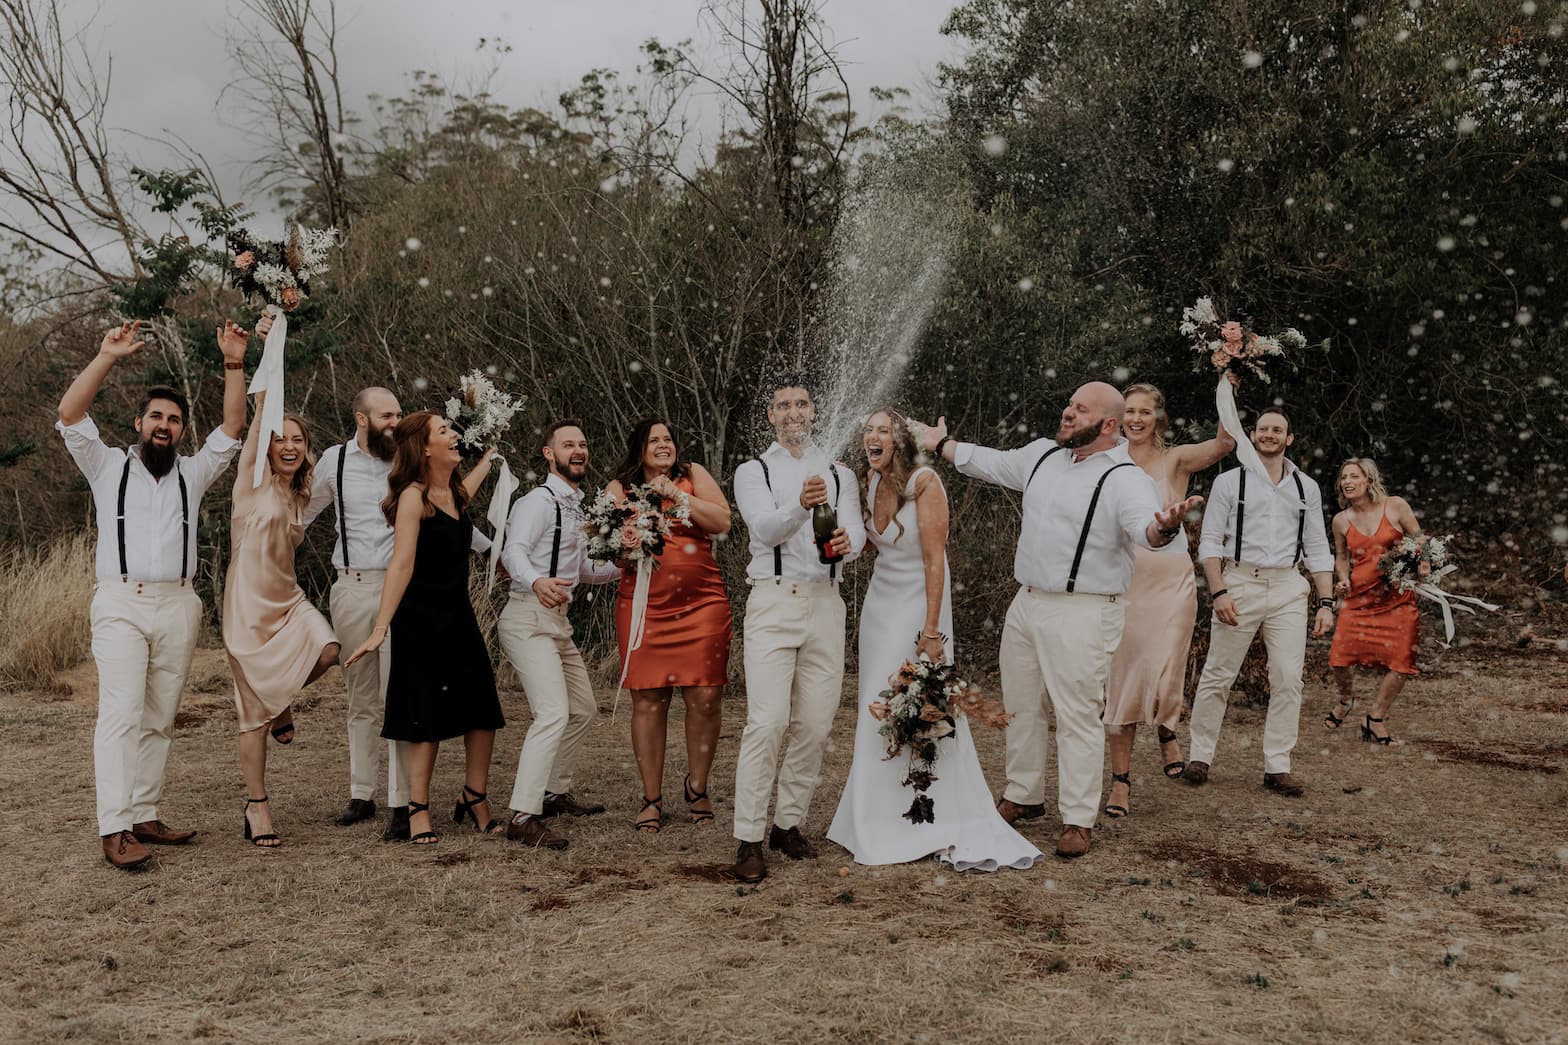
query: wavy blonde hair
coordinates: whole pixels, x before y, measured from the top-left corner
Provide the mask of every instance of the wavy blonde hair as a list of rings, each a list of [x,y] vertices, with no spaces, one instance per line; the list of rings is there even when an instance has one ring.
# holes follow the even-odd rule
[[[894,487],[896,500],[893,522],[898,529],[897,539],[904,535],[904,527],[897,516],[909,499],[903,494],[910,476],[919,466],[919,452],[912,434],[908,428],[905,415],[890,407],[881,407],[868,415],[866,423],[879,414],[886,414],[890,420],[892,453],[883,478]],[[855,470],[863,489],[869,489],[870,466],[863,454]],[[874,526],[871,506],[862,498],[863,521]]]
[[[1150,397],[1154,404],[1157,422],[1155,437],[1156,446],[1163,451],[1169,446],[1165,436],[1169,421],[1164,393],[1157,387],[1148,383],[1136,383],[1126,387],[1122,393],[1124,400],[1134,394],[1141,394]],[[1118,422],[1122,424],[1123,418],[1118,418]]]
[[[1346,467],[1357,466],[1366,477],[1369,497],[1373,504],[1381,503],[1387,498],[1388,494],[1378,467],[1371,458],[1349,458],[1342,463],[1336,475],[1336,496],[1339,507],[1343,509],[1351,507],[1340,488],[1340,480]]]

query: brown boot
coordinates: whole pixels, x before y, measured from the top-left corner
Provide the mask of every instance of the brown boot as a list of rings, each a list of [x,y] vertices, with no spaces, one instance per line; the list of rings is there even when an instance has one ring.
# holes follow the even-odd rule
[[[997,811],[1004,821],[1011,826],[1020,820],[1027,820],[1039,818],[1045,815],[1045,809],[1043,804],[1026,805],[1016,803],[1004,798],[999,800],[996,807]]]
[[[736,862],[731,868],[731,872],[738,881],[748,883],[759,882],[766,877],[767,871],[762,842],[741,842],[738,848]]]
[[[818,857],[818,852],[799,830],[798,826],[787,829],[780,829],[776,824],[771,830],[768,842],[768,848],[782,852],[788,857],[795,860]]]
[[[188,844],[194,837],[196,832],[192,830],[186,831],[176,831],[159,820],[134,824],[131,832],[137,840],[145,844],[176,845]]]
[[[1189,761],[1180,777],[1183,782],[1193,786],[1201,786],[1207,782],[1210,768],[1208,762],[1198,761]]]
[[[1074,825],[1064,825],[1057,844],[1056,851],[1058,856],[1069,859],[1078,857],[1087,853],[1090,848],[1090,841],[1091,829]]]
[[[105,859],[115,867],[122,870],[135,870],[141,867],[151,859],[152,853],[129,831],[121,831],[100,837]]]
[[[1266,790],[1273,791],[1287,797],[1302,797],[1305,792],[1305,787],[1296,781],[1289,772],[1275,774],[1271,773],[1264,773],[1264,786]]]
[[[532,815],[520,820],[518,815],[513,818],[506,828],[505,833],[507,839],[534,848],[544,848],[556,851],[565,850],[569,844],[568,840],[550,832],[539,815]]]

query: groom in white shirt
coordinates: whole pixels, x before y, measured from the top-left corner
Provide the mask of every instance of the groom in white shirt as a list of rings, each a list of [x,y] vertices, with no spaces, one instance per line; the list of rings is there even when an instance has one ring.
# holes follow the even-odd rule
[[[775,381],[766,412],[777,438],[765,453],[737,468],[734,484],[736,503],[749,531],[748,599],[742,633],[747,696],[747,719],[737,763],[734,833],[739,845],[733,872],[740,881],[755,882],[766,876],[763,842],[770,796],[777,776],[777,801],[768,846],[795,860],[818,855],[799,829],[819,779],[822,756],[842,692],[846,609],[838,590],[844,564],[862,551],[865,537],[857,479],[847,466],[827,462],[810,440],[815,416],[814,399],[804,379],[794,374]],[[813,540],[812,509],[825,502],[832,505],[839,521],[831,546],[844,560],[823,565]],[[778,756],[787,730],[793,734],[781,765]]]
[[[1196,496],[1162,509],[1153,480],[1132,461],[1119,429],[1124,400],[1115,387],[1096,381],[1076,390],[1053,439],[1039,439],[1020,449],[1002,451],[952,440],[943,417],[935,427],[911,426],[921,447],[955,464],[961,473],[1022,492],[1022,517],[1014,574],[1022,587],[1008,610],[999,654],[1004,706],[1014,716],[1006,731],[1007,787],[997,809],[1008,823],[1043,816],[1048,725],[1043,699],[1048,697],[1055,712],[1059,811],[1064,825],[1055,852],[1068,859],[1087,853],[1098,811],[1104,768],[1105,733],[1100,719],[1111,659],[1121,638],[1125,608],[1123,598],[1133,571],[1135,545],[1158,549],[1180,534],[1183,515],[1203,502]]]

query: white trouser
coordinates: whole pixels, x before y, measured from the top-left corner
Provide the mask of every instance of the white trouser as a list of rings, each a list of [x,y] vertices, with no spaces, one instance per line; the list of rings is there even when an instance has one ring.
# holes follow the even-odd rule
[[[999,660],[1004,707],[1015,716],[1006,728],[1006,786],[1003,797],[1020,805],[1043,804],[1048,723],[1044,700],[1048,697],[1055,714],[1058,769],[1058,808],[1063,824],[1092,828],[1097,818],[1104,764],[1105,732],[1101,718],[1106,680],[1123,630],[1126,603],[1118,596],[1048,592],[1023,587],[1009,607],[1002,635]]]
[[[1235,602],[1239,620],[1235,627],[1211,618],[1209,648],[1195,696],[1191,715],[1189,760],[1212,764],[1230,692],[1255,635],[1261,626],[1267,654],[1270,692],[1263,739],[1264,772],[1285,773],[1291,769],[1291,753],[1296,743],[1303,687],[1302,678],[1307,631],[1309,582],[1296,567],[1264,568],[1227,563],[1222,573],[1224,585]]]
[[[541,605],[532,593],[514,592],[498,618],[497,633],[502,650],[517,672],[533,717],[520,754],[510,809],[536,815],[542,813],[545,794],[569,792],[573,768],[598,710],[589,675],[575,642],[565,605],[554,611]]]
[[[753,581],[744,619],[743,650],[748,715],[741,742],[736,771],[734,835],[743,843],[763,840],[769,802],[776,778],[778,794],[773,824],[787,830],[803,821],[820,775],[822,757],[841,696],[843,682],[846,608],[835,583],[834,582]],[[787,730],[792,735],[781,766],[777,760]]]
[[[347,693],[347,721],[351,799],[372,800],[377,784],[383,719],[390,666],[391,638],[389,634],[380,648],[343,670]],[[386,571],[341,570],[330,592],[331,621],[345,660],[371,634],[379,606]],[[406,806],[409,801],[406,745],[387,740],[387,799],[389,806]]]
[[[135,824],[157,820],[173,724],[200,630],[202,603],[189,584],[101,580],[92,599],[90,615],[93,653],[99,675],[99,709],[93,741],[99,834],[105,835],[130,829]]]

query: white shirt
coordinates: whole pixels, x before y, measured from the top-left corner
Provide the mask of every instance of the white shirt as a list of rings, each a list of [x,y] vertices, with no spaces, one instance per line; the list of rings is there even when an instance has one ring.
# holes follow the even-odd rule
[[[534,581],[551,576],[550,566],[556,531],[557,506],[560,510],[560,540],[559,557],[554,576],[566,585],[570,597],[579,583],[604,584],[620,577],[620,569],[613,562],[599,563],[588,559],[585,553],[583,493],[552,471],[543,483],[517,500],[510,509],[501,558],[511,578],[510,590],[514,593],[531,593]]]
[[[1286,458],[1277,495],[1269,493],[1255,474],[1248,477],[1248,489],[1242,525],[1242,546],[1238,558],[1235,539],[1238,495],[1243,468],[1229,469],[1216,478],[1210,490],[1202,522],[1199,546],[1199,559],[1230,559],[1263,568],[1290,567],[1297,563],[1298,526],[1301,530],[1303,555],[1310,573],[1325,573],[1333,570],[1333,553],[1324,524],[1322,497],[1318,484]],[[1300,477],[1306,512],[1303,528],[1301,516],[1302,499],[1297,493],[1295,477]]]
[[[1065,592],[1096,484],[1114,465],[1131,464],[1109,475],[1101,489],[1077,574],[1073,592],[1110,595],[1125,593],[1134,568],[1134,545],[1150,548],[1146,530],[1160,508],[1155,482],[1131,460],[1125,441],[1078,461],[1070,449],[1057,450],[1035,470],[1042,457],[1056,445],[1051,439],[1037,439],[1021,449],[1003,451],[965,443],[956,444],[955,465],[961,473],[1023,492],[1021,529],[1015,559],[1015,578],[1019,583],[1048,592]]]
[[[323,452],[312,471],[310,499],[303,514],[303,525],[308,527],[330,504],[336,503],[343,520],[334,519],[334,540],[332,563],[336,569],[383,570],[389,567],[394,545],[394,529],[387,522],[380,503],[388,496],[391,464],[360,448],[356,438],[347,443],[347,455],[343,463],[343,496],[337,489],[338,458],[343,454],[343,444],[334,445]],[[475,526],[472,531],[471,550],[481,554],[489,550],[491,541]],[[347,564],[344,558],[343,531],[346,526],[349,544]]]
[[[826,476],[829,501],[835,510],[839,525],[849,537],[850,549],[835,571],[819,561],[811,524],[811,510],[800,506],[800,493],[809,475],[805,456],[798,458],[775,441],[762,456],[767,465],[767,473],[756,459],[743,463],[737,470],[734,481],[736,503],[748,529],[751,558],[747,571],[748,577],[759,579],[776,577],[774,548],[779,548],[783,577],[794,580],[821,581],[843,577],[843,566],[862,552],[866,537],[861,511],[858,483],[852,471],[842,464],[834,465],[839,479],[836,499],[832,479]]]
[[[128,458],[130,465],[125,504],[125,551],[128,578],[148,582],[178,581],[181,577],[182,547],[182,512],[178,473],[185,478],[189,517],[188,543],[184,550],[187,578],[194,578],[197,568],[197,524],[201,498],[238,452],[242,444],[219,428],[213,430],[195,454],[176,456],[175,470],[156,480],[140,461],[140,446],[128,450],[105,445],[93,420],[87,415],[72,426],[56,421],[69,453],[89,483],[95,504],[98,534],[95,572],[100,579],[121,578],[117,510],[119,486]]]

